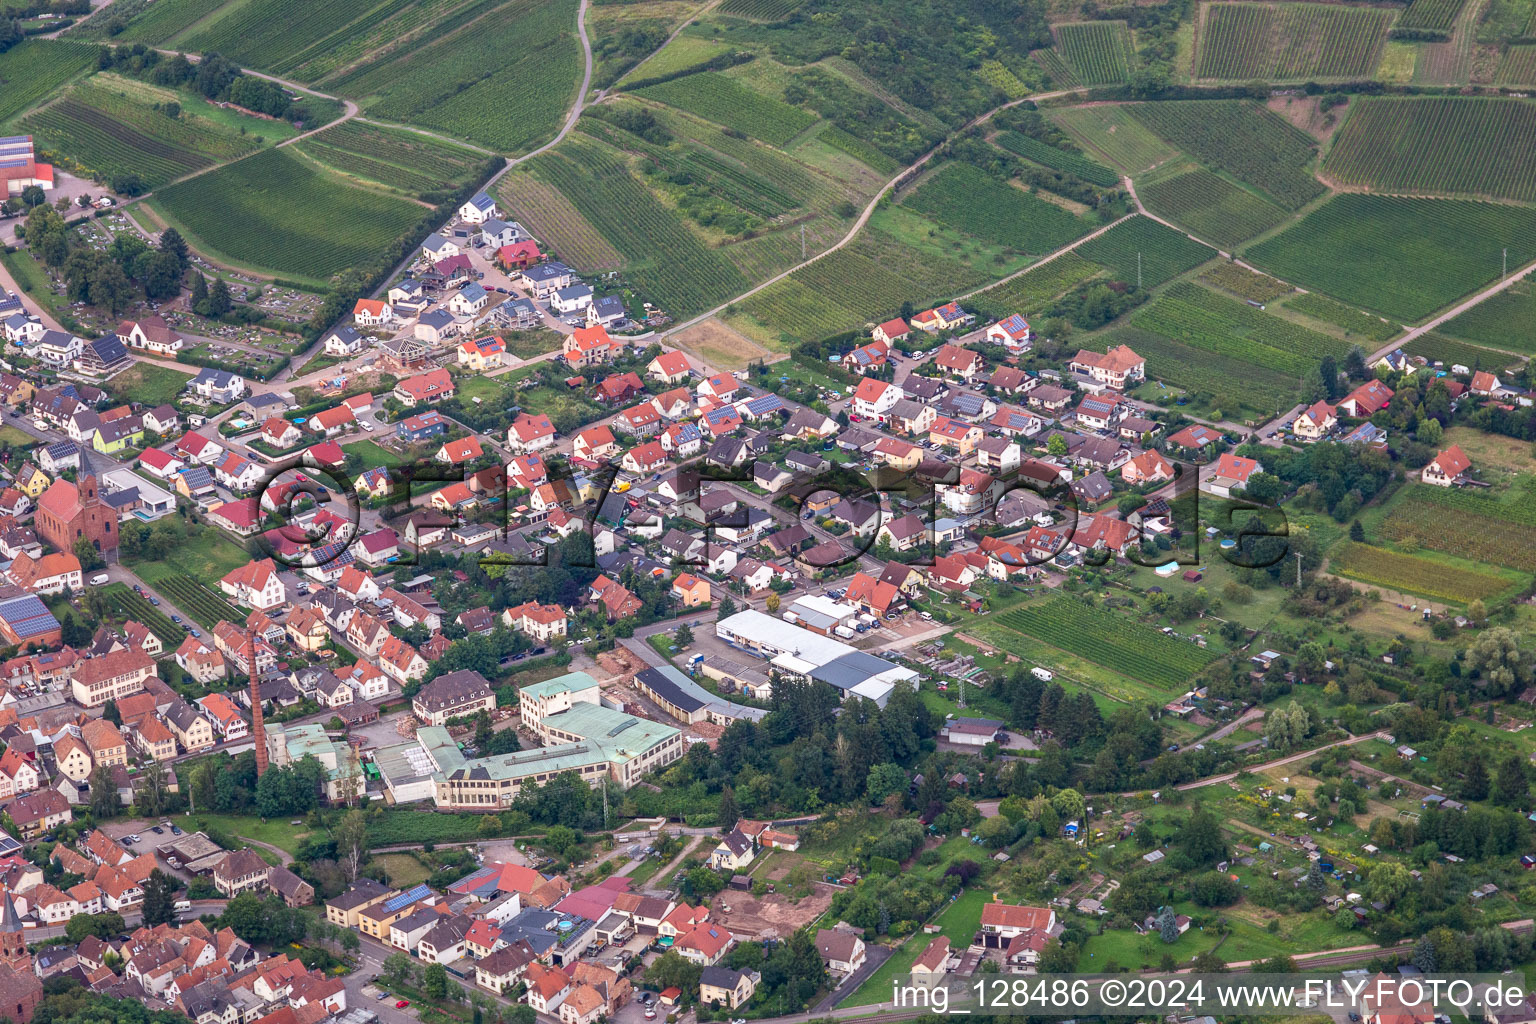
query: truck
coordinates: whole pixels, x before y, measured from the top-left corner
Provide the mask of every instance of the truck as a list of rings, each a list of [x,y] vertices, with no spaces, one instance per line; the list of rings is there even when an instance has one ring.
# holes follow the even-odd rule
[[[833,629],[834,636],[844,639],[852,639],[855,635],[855,631],[844,625],[839,625]]]

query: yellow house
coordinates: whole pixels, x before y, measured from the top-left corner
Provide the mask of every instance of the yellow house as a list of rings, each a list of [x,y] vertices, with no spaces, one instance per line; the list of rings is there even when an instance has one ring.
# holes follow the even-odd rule
[[[712,853],[708,865],[718,871],[738,871],[752,862],[756,857],[753,841],[738,828],[726,835]]]
[[[90,776],[93,766],[91,758],[84,742],[72,734],[67,733],[54,742],[54,752],[57,766],[60,772],[75,782],[83,782]]]
[[[114,454],[142,445],[144,435],[141,421],[135,417],[110,421],[101,424],[92,436],[92,446],[94,450],[107,454]]]
[[[717,1004],[733,1010],[751,1000],[755,990],[756,984],[760,976],[755,972],[743,972],[712,965],[703,968],[700,978],[699,1002],[703,1005]]]
[[[52,482],[51,478],[44,472],[32,464],[28,463],[23,465],[17,474],[15,482],[18,489],[35,501]]]
[[[708,581],[690,573],[682,573],[673,581],[672,595],[680,601],[684,607],[696,607],[709,603],[711,599],[711,587]]]

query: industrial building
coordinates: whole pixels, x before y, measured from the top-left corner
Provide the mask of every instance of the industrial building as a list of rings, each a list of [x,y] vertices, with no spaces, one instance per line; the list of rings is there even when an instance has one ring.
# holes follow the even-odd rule
[[[760,612],[747,610],[716,623],[716,635],[730,645],[769,662],[778,672],[821,681],[835,687],[848,696],[864,697],[884,706],[897,685],[915,687],[918,676],[916,672],[843,643]]]

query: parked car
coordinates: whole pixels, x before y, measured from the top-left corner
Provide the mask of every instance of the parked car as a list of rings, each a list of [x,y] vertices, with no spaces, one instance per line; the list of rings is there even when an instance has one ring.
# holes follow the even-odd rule
[[[407,1008],[410,1004],[410,1000],[398,1000],[395,1004],[395,1009],[402,1009]]]

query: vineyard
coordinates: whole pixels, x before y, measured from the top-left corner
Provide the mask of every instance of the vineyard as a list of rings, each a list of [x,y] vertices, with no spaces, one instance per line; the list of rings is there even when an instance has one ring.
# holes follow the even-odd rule
[[[1293,3],[1271,4],[1241,3],[1213,3],[1208,6],[1200,37],[1198,76],[1210,79],[1288,81],[1322,78],[1349,78],[1370,77],[1378,66],[1393,14],[1387,9],[1346,7],[1334,4]]]
[[[1246,251],[1248,261],[1309,289],[1322,291],[1348,303],[1409,320],[1418,320],[1498,276],[1502,248],[1507,247],[1511,267],[1536,261],[1536,209],[1469,201],[1424,199],[1341,193],[1278,235]],[[1422,268],[1433,266],[1434,274],[1425,274]]]
[[[1134,56],[1129,25],[1122,21],[1091,21],[1055,25],[1056,46],[1065,62],[1074,70],[1076,80],[1083,85],[1100,85],[1121,83],[1129,78]]]
[[[1106,188],[1118,185],[1120,180],[1117,172],[1083,156],[1063,150],[1026,135],[1012,131],[1003,131],[994,140],[999,146],[1036,163],[1070,174],[1089,182]]]
[[[1536,354],[1536,285],[1529,278],[1482,302],[1444,324],[1439,329],[1449,335],[1477,344],[1514,352]]]
[[[156,192],[153,203],[195,236],[197,247],[244,264],[323,281],[344,269],[372,263],[427,212],[413,203],[349,184],[279,150],[272,149]]]
[[[814,116],[788,104],[756,93],[730,78],[716,72],[703,72],[639,90],[636,94],[677,108],[781,148],[816,121]]]
[[[826,124],[817,136],[817,140],[863,163],[880,174],[887,175],[894,173],[901,165],[895,160],[864,140],[857,137],[832,124]]]
[[[212,122],[184,113],[175,118],[112,90],[88,82],[75,87],[61,99],[28,115],[20,124],[50,148],[68,155],[82,166],[107,176],[122,172],[136,172],[147,187],[154,188],[211,164],[234,159],[260,147],[253,137],[239,135]]]
[[[102,593],[107,597],[120,617],[126,620],[135,620],[147,626],[169,650],[179,646],[186,634],[146,599],[122,583],[112,583],[103,589]]]
[[[1536,202],[1536,167],[1530,159],[1532,139],[1536,137],[1536,103],[1517,100],[1446,97],[1442,98],[1361,98],[1340,132],[1326,160],[1326,172],[1341,183],[1394,192],[1461,193]]]
[[[1101,272],[1099,266],[1084,259],[1075,250],[1063,254],[1010,280],[983,291],[967,301],[983,314],[992,318],[1001,318],[1016,312],[1028,316],[1037,315],[1046,303]]]
[[[244,66],[288,71],[302,62],[296,58],[321,42],[345,35],[350,27],[379,6],[379,0],[232,0],[222,5],[215,16],[198,21],[206,28],[194,28],[188,37],[177,40],[192,52],[217,52]]]
[[[30,39],[25,40],[0,54],[0,125],[32,106],[68,81],[95,66],[97,53],[94,47],[68,42]]]
[[[715,13],[765,22],[780,21],[790,16],[799,5],[798,0],[726,0],[716,9]]]
[[[1211,166],[1264,190],[1280,205],[1293,211],[1326,191],[1309,170],[1317,142],[1278,115],[1257,104],[1239,100],[1194,100],[1130,105],[1127,109],[1153,132]]]
[[[505,176],[496,186],[496,195],[502,206],[570,266],[588,272],[616,270],[623,264],[623,257],[558,189],[521,171],[515,171]]]
[[[386,120],[420,125],[503,152],[518,151],[556,132],[581,75],[581,50],[574,36],[576,4],[570,0],[539,3],[534,0],[484,0],[461,9],[433,30],[398,46],[385,48],[369,62],[350,69],[327,85],[330,89],[361,100],[368,114]]]
[[[1312,318],[1344,329],[1347,336],[1360,335],[1376,342],[1385,342],[1402,332],[1400,326],[1315,293],[1308,292],[1296,296],[1285,303],[1286,308],[1296,311]]]
[[[1467,0],[1411,0],[1410,4],[1399,20],[1397,27],[1405,29],[1413,29],[1450,32]]]
[[[412,194],[458,189],[478,176],[486,161],[486,156],[414,132],[366,124],[354,119],[332,127],[299,143],[298,148],[306,155],[344,173]]]
[[[1293,401],[1297,390],[1297,378],[1244,360],[1185,345],[1161,334],[1124,326],[1103,337],[1105,347],[1124,343],[1148,360],[1153,376],[1167,384],[1192,393],[1210,395],[1214,404],[1231,415],[1240,407],[1265,416],[1271,416]]]
[[[1132,321],[1137,327],[1159,333],[1184,344],[1284,373],[1295,379],[1315,373],[1320,360],[1328,354],[1340,358],[1349,352],[1347,344],[1187,282],[1172,286],[1152,304],[1136,314]]]
[[[1495,78],[1495,85],[1529,85],[1536,84],[1536,44],[1509,45],[1498,67]]]
[[[245,618],[244,613],[185,573],[175,570],[169,570],[149,582],[181,609],[207,629],[211,629],[220,621],[242,622]]]
[[[1052,83],[1058,88],[1075,88],[1082,85],[1074,72],[1055,49],[1033,50],[1030,55],[1047,73]]]
[[[1271,201],[1238,186],[1202,167],[1139,187],[1138,193],[1149,210],[1188,228],[1196,235],[1229,249],[1279,224],[1286,216],[1285,211]]]
[[[1257,273],[1233,262],[1221,261],[1200,275],[1200,279],[1242,299],[1266,303],[1294,291],[1290,286],[1267,275]]]
[[[1127,107],[1119,104],[1055,109],[1051,113],[1052,119],[1088,151],[1099,154],[1109,163],[1130,174],[1140,174],[1177,155],[1177,151],[1165,143],[1132,116]]]
[[[1076,249],[1080,255],[1105,267],[1119,280],[1134,285],[1140,280],[1144,288],[1156,287],[1216,256],[1214,250],[1145,216],[1136,216]]]
[[[1463,603],[1490,598],[1509,588],[1512,583],[1501,577],[1417,556],[1404,554],[1360,543],[1348,543],[1330,559],[1330,568],[1340,575],[1369,584],[1410,592],[1432,598]]]
[[[563,193],[590,224],[626,259],[629,279],[649,299],[677,316],[701,311],[746,289],[747,281],[723,255],[706,247],[630,173],[618,154],[605,145],[585,137],[572,136],[558,149],[537,158],[534,174]]]
[[[1448,367],[1460,364],[1472,370],[1483,369],[1502,369],[1515,361],[1513,356],[1472,345],[1449,337],[1439,332],[1432,331],[1418,336],[1402,347],[1406,354],[1424,357],[1432,362],[1442,362]]]
[[[969,164],[955,162],[947,165],[927,179],[905,201],[911,208],[976,237],[1030,253],[1044,253],[1058,248],[1088,232],[1090,224],[1060,207],[1034,197]]]
[[[1165,690],[1178,688],[1216,656],[1188,641],[1174,639],[1149,626],[1134,622],[1112,611],[1091,608],[1072,598],[1057,597],[1043,604],[1020,608],[999,616],[1002,625],[1120,673]]]

